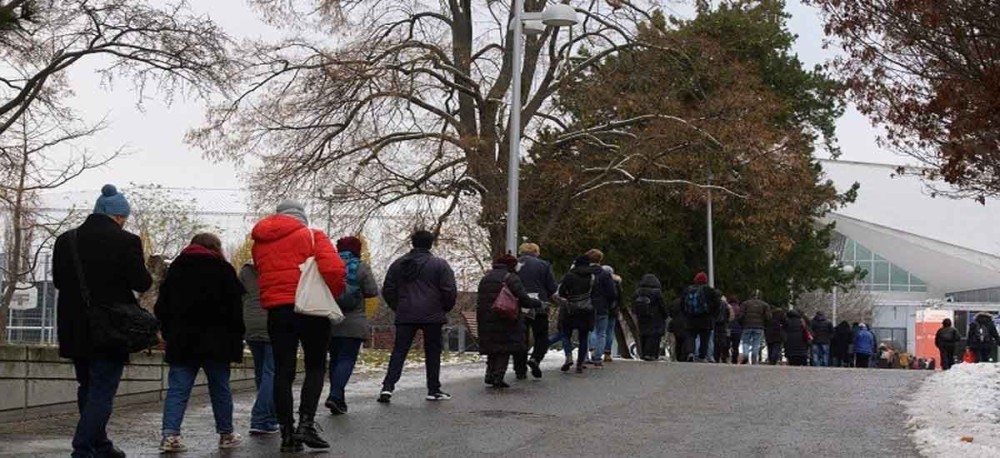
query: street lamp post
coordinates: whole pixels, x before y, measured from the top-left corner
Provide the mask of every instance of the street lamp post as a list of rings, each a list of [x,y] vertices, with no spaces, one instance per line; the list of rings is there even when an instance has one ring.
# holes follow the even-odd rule
[[[712,190],[710,186],[707,190],[707,245],[708,267],[709,287],[715,288],[714,256],[713,214]],[[709,177],[708,181],[709,187],[711,184],[711,177]]]
[[[523,0],[513,0],[514,17],[511,26],[512,32],[512,61],[511,106],[509,125],[508,200],[506,239],[506,249],[512,254],[516,253],[518,245],[519,171],[521,132],[521,77],[523,54],[523,33],[537,34],[544,31],[544,26],[559,27],[574,25],[578,23],[576,12],[571,6],[563,4],[550,5],[542,12],[523,12]]]

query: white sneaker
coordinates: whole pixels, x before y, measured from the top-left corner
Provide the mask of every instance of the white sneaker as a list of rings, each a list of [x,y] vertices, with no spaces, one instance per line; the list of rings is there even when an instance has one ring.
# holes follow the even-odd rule
[[[230,449],[235,448],[240,446],[242,442],[242,436],[237,433],[230,433],[228,434],[220,434],[219,445],[218,444],[219,449]]]
[[[426,401],[445,401],[451,399],[451,395],[439,390],[433,393],[429,393],[426,397]]]
[[[180,435],[169,435],[163,437],[159,448],[161,452],[168,453],[176,453],[183,452],[187,450],[186,446],[182,443]]]

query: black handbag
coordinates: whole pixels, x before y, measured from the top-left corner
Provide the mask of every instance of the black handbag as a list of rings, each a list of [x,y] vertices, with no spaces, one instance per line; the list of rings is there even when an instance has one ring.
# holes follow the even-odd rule
[[[139,306],[137,302],[125,303],[95,304],[91,302],[90,292],[86,284],[78,247],[76,230],[72,230],[70,236],[74,264],[89,325],[92,350],[99,352],[118,353],[124,350],[133,353],[149,349],[159,344],[157,335],[159,328],[157,319],[153,314]]]

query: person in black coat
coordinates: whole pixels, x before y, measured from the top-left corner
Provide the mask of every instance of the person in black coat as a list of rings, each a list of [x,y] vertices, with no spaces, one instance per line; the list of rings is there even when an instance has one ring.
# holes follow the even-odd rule
[[[772,307],[771,312],[772,317],[767,323],[765,329],[765,339],[767,344],[768,356],[768,364],[772,365],[776,365],[781,361],[783,348],[785,340],[785,334],[783,329],[787,319],[785,310],[780,307]]]
[[[244,289],[233,267],[224,259],[220,238],[211,234],[198,234],[172,263],[160,288],[154,312],[160,322],[165,348],[165,360],[169,365],[168,388],[164,404],[161,451],[178,452],[186,450],[180,439],[184,412],[199,370],[205,371],[216,424],[216,430],[220,435],[220,449],[238,446],[242,438],[234,432],[232,420],[233,404],[230,386],[230,363],[242,362],[244,325],[242,297]]]
[[[665,331],[666,309],[662,293],[662,285],[656,276],[652,274],[646,274],[641,279],[637,290],[632,301],[632,310],[635,314],[640,334],[640,358],[645,361],[656,361],[660,355],[660,344]]]
[[[949,370],[954,363],[956,346],[961,339],[959,332],[952,326],[952,320],[945,318],[942,323],[942,328],[937,331],[935,338],[935,346],[939,349],[941,360],[941,365],[943,370]]]
[[[602,268],[590,265],[590,261],[585,255],[575,259],[573,268],[561,280],[557,295],[564,300],[560,305],[559,318],[559,323],[563,349],[566,356],[566,360],[561,368],[563,372],[568,371],[572,366],[572,333],[576,330],[579,344],[576,368],[576,373],[582,373],[588,354],[588,337],[595,324],[595,313],[579,313],[571,314],[567,308],[565,301],[577,297],[590,296],[595,286],[598,272]]]
[[[1000,342],[1000,335],[994,323],[993,316],[987,313],[980,312],[976,315],[974,321],[968,325],[967,341],[968,345],[976,354],[977,362],[989,362],[993,351]]]
[[[807,365],[807,358],[810,342],[807,341],[805,332],[806,326],[801,314],[795,310],[787,311],[787,317],[782,328],[784,335],[784,350],[790,366],[803,366]]]
[[[112,185],[105,185],[93,212],[81,226],[58,237],[53,248],[53,282],[58,291],[57,320],[59,351],[60,357],[72,359],[78,384],[78,405],[80,417],[73,440],[73,457],[87,457],[97,455],[113,457],[125,457],[124,453],[113,445],[105,430],[113,409],[112,405],[128,356],[127,349],[94,348],[91,341],[91,331],[81,290],[81,280],[77,274],[76,260],[79,259],[92,304],[138,304],[134,292],[146,292],[152,285],[152,279],[145,266],[143,246],[139,237],[122,229],[130,213],[129,201]]]
[[[693,351],[697,348],[697,355],[691,353],[688,357],[688,361],[707,361],[709,354],[709,342],[721,305],[721,296],[718,291],[708,285],[708,277],[706,273],[699,271],[694,280],[694,284],[686,288],[681,298],[686,321],[688,327],[687,344],[687,351]],[[697,302],[701,310],[692,310]]]
[[[669,319],[667,330],[671,335],[670,342],[671,346],[670,355],[672,361],[683,361],[692,350],[686,348],[687,338],[687,323],[683,312],[681,299],[677,299],[667,303],[667,315]]]
[[[834,330],[834,334],[831,343],[831,355],[832,365],[836,367],[845,367],[849,366],[850,359],[850,346],[853,341],[854,334],[850,324],[845,320],[838,324]]]
[[[515,270],[519,260],[507,254],[498,258],[493,265],[493,269],[481,279],[477,292],[477,312],[478,334],[480,353],[487,356],[485,383],[496,388],[506,388],[510,386],[503,380],[512,353],[527,351],[527,332],[525,317],[519,308],[536,309],[541,306],[541,302],[530,297]],[[494,311],[493,306],[504,286],[518,299],[517,317],[512,319],[501,316]]]

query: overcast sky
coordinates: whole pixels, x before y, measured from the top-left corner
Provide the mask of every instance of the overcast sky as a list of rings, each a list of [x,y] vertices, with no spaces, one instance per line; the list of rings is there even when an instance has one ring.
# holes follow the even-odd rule
[[[170,107],[155,97],[143,101],[143,110],[138,110],[136,96],[126,81],[109,88],[102,87],[94,71],[94,61],[73,68],[70,75],[77,96],[71,102],[87,119],[98,120],[106,116],[110,127],[87,142],[86,146],[97,152],[111,151],[124,146],[132,155],[118,159],[106,168],[89,172],[66,186],[67,190],[99,189],[102,184],[110,182],[125,186],[130,182],[159,184],[170,187],[241,188],[241,180],[234,166],[227,163],[213,163],[202,158],[200,152],[183,143],[184,132],[202,122],[203,104],[195,100],[176,100]],[[838,123],[838,138],[844,153],[842,159],[872,162],[905,163],[906,159],[881,150],[875,144],[876,133],[865,117],[851,109]],[[275,36],[275,32],[269,30],[246,5],[246,0],[214,0],[193,2],[195,8],[208,14],[235,37]],[[833,50],[822,50],[822,26],[816,9],[791,0],[787,6],[792,16],[789,26],[799,37],[795,48],[801,60],[811,67],[833,57]]]

